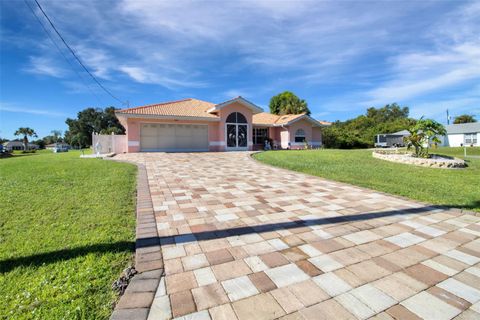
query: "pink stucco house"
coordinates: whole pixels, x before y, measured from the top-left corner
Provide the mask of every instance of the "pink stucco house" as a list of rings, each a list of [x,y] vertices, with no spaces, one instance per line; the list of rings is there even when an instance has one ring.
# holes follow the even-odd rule
[[[186,99],[125,109],[116,112],[116,116],[126,129],[127,152],[152,151],[221,151],[262,149],[265,139],[270,138],[275,146],[286,149],[304,148],[305,141],[311,146],[316,147],[322,145],[322,126],[326,124],[318,121],[305,114],[291,115],[275,115],[263,112],[261,108],[241,97],[237,97],[222,103],[216,104],[195,99]]]

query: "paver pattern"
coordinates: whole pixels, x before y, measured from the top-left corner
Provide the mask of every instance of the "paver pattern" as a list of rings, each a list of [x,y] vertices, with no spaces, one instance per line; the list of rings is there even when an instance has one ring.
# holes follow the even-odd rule
[[[118,155],[117,159],[137,162],[146,168],[163,260],[165,274],[160,281],[147,319],[368,319],[480,319],[480,216],[427,205],[365,189],[260,164],[251,159],[248,152],[232,153],[143,153]]]

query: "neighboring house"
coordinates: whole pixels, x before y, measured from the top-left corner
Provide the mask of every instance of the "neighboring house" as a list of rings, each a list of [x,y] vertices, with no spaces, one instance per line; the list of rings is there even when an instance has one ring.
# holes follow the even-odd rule
[[[374,146],[377,147],[391,147],[404,146],[404,137],[409,136],[410,134],[408,130],[403,130],[394,133],[384,134],[379,134],[375,136],[375,141]]]
[[[480,134],[480,122],[470,123],[454,124],[445,126],[447,133],[447,135],[441,138],[443,142],[442,145],[445,146],[455,147],[464,146],[480,146],[480,140],[479,142]]]
[[[9,151],[18,150],[24,150],[24,145],[22,141],[15,140],[13,141],[9,141],[4,143],[3,145],[5,149],[5,150]],[[39,149],[39,146],[35,144],[29,143],[28,144],[28,149],[30,150],[35,149]]]
[[[317,121],[305,114],[280,116],[262,112],[261,108],[241,97],[238,97],[219,104],[212,103],[195,99],[186,99],[125,109],[116,112],[117,117],[126,130],[126,136],[127,152],[150,151],[211,151],[254,150],[263,147],[265,139],[271,139],[274,145],[283,148],[304,148],[305,142],[312,146],[320,146],[322,142],[321,127],[328,124]]]
[[[62,152],[68,152],[69,149],[71,149],[71,147],[69,144],[62,142],[56,142],[58,143],[54,143],[46,145],[46,149],[51,150],[55,153]]]
[[[65,150],[71,149],[71,146],[69,144],[62,142],[57,142],[59,143],[54,143],[46,145],[45,148],[49,150],[60,149],[67,149]]]

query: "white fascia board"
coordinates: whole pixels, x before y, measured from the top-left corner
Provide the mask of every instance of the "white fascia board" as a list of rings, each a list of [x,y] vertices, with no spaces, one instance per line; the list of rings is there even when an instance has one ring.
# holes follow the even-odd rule
[[[122,116],[126,118],[138,118],[157,119],[178,120],[185,120],[200,121],[204,121],[219,122],[220,118],[201,117],[189,116],[175,116],[153,115],[137,114],[123,113],[116,113],[116,115]]]

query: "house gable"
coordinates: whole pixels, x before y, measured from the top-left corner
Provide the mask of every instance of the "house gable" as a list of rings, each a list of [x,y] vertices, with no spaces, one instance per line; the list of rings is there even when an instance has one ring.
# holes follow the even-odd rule
[[[208,110],[209,113],[216,113],[218,112],[224,108],[229,106],[233,104],[240,104],[250,109],[253,114],[259,113],[263,112],[263,109],[259,107],[240,96],[235,98],[221,103],[216,105]]]
[[[312,126],[316,126],[321,127],[322,125],[321,123],[316,120],[305,114],[302,114],[300,115],[291,119],[289,119],[282,125],[287,126],[292,125],[297,122],[302,120],[303,121],[309,122]]]

